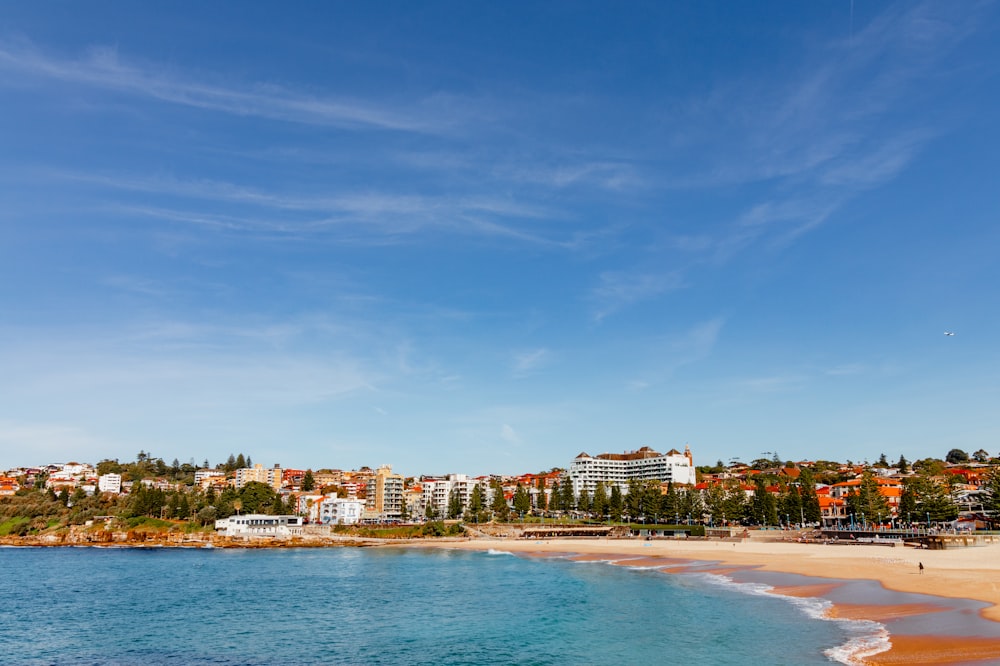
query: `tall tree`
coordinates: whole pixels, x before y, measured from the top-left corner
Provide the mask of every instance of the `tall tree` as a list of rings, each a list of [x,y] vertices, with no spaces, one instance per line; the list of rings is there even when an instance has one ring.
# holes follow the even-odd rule
[[[612,520],[619,522],[622,520],[624,505],[623,495],[619,484],[613,483],[611,486],[611,491],[608,503],[608,507]]]
[[[856,520],[864,520],[871,523],[889,519],[891,515],[887,498],[880,491],[880,487],[871,472],[866,470],[863,474],[861,482],[857,489],[847,496],[847,506],[850,513],[854,514]]]
[[[598,482],[595,488],[591,502],[591,513],[600,518],[606,514],[608,509],[608,499],[603,482]]]
[[[661,496],[659,514],[663,516],[668,521],[672,519],[675,523],[679,521],[680,505],[677,491],[672,482],[668,482],[667,492]]]
[[[932,522],[941,522],[952,521],[958,517],[959,509],[950,494],[947,485],[936,478],[929,477],[915,478],[915,488],[917,496],[917,511],[921,518],[928,519]]]
[[[448,515],[448,519],[456,519],[462,515],[463,508],[461,495],[458,487],[453,487],[449,494]]]
[[[593,496],[587,491],[586,487],[581,486],[578,496],[575,499],[575,508],[580,512],[587,514],[591,514],[593,511]],[[572,483],[569,483],[570,491],[572,493]]]
[[[641,480],[637,479],[629,479],[627,493],[624,498],[625,513],[634,519],[642,514],[643,498],[645,490],[645,486]]]
[[[509,509],[502,486],[498,479],[492,481],[493,494],[491,508],[495,520],[502,521],[506,521],[509,516]]]
[[[469,506],[466,519],[467,522],[485,522],[484,510],[485,506],[485,501],[484,492],[482,486],[476,483],[470,495]]]
[[[561,503],[561,509],[564,511],[571,511],[575,509],[577,504],[572,481],[569,477],[564,477],[563,481]]]
[[[536,508],[541,511],[547,510],[548,500],[546,492],[545,479],[542,477],[537,478],[535,502]]]
[[[735,482],[728,487],[727,490],[723,512],[723,520],[726,522],[743,522],[748,516],[750,504],[741,483]]]
[[[301,490],[304,492],[309,492],[315,489],[316,485],[313,473],[311,469],[307,469],[303,477],[301,484]]]
[[[759,476],[755,479],[755,487],[754,496],[752,502],[752,521],[760,525],[774,525],[778,523],[778,519],[775,498],[767,489],[764,479]]]
[[[526,489],[519,483],[516,486],[513,502],[514,511],[521,515],[523,517],[524,514],[529,514],[531,509],[531,503],[530,496]]]
[[[994,523],[1000,522],[1000,467],[994,466],[991,471],[985,486],[984,510]]]
[[[721,524],[723,521],[723,516],[725,512],[726,488],[720,483],[713,483],[707,486],[704,499],[707,511],[709,513],[711,521],[716,524]]]
[[[563,510],[563,494],[562,487],[559,481],[557,479],[552,485],[548,502],[548,509],[551,511],[559,511]]]
[[[812,472],[808,469],[803,469],[799,478],[802,506],[802,516],[806,523],[820,523],[822,519],[822,513],[816,489],[815,482]]]
[[[804,510],[799,487],[792,483],[784,483],[782,487],[781,493],[778,504],[779,518],[784,518],[786,523],[799,522],[803,518]]]
[[[912,521],[914,515],[916,513],[919,521],[919,515],[917,503],[917,497],[914,486],[916,481],[911,478],[903,479],[903,484],[901,492],[900,499],[897,509],[900,520]]]

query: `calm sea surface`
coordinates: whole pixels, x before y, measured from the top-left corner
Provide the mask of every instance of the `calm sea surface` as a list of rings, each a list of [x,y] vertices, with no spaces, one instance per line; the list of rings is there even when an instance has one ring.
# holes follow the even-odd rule
[[[824,621],[808,603],[757,593],[752,586],[736,586],[707,575],[672,575],[590,562],[526,559],[499,553],[399,549],[205,550],[58,548],[1,548],[0,563],[0,662],[7,664],[213,664],[236,665],[295,664],[783,664],[830,664],[848,643],[871,639],[872,624]]]

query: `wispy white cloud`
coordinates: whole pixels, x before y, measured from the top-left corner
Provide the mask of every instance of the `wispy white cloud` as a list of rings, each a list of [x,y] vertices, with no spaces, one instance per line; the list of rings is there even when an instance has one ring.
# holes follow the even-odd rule
[[[470,237],[493,238],[569,250],[581,245],[577,231],[560,229],[558,224],[540,225],[541,221],[559,220],[565,213],[542,206],[521,203],[511,199],[476,195],[417,195],[370,191],[317,196],[288,194],[212,180],[182,180],[167,176],[143,177],[80,173],[48,172],[39,175],[53,179],[87,184],[128,193],[134,192],[182,200],[192,200],[239,205],[240,209],[219,213],[186,205],[152,205],[148,202],[132,203],[128,199],[102,205],[104,210],[189,224],[222,232],[267,234],[291,240],[323,236],[342,243],[383,243],[431,230]]]
[[[534,350],[519,352],[514,355],[513,372],[514,378],[523,378],[532,374],[542,367],[549,361],[551,354],[549,350],[544,348],[534,349]]]
[[[770,376],[765,376],[745,378],[738,380],[733,384],[736,390],[742,393],[746,392],[751,393],[770,393],[791,391],[800,388],[807,379],[800,375],[772,375]]]
[[[417,103],[410,113],[400,112],[379,104],[345,97],[310,96],[269,82],[229,86],[187,79],[177,73],[123,58],[114,47],[94,47],[77,59],[61,58],[45,53],[28,43],[0,42],[0,67],[28,75],[123,92],[184,106],[242,116],[255,116],[291,122],[344,127],[420,132],[438,132],[450,125],[446,109],[429,98]],[[426,110],[420,108],[421,102],[435,108]]]
[[[669,292],[684,288],[685,283],[680,273],[676,272],[658,273],[649,273],[614,271],[610,271],[599,274],[600,284],[591,291],[591,298],[596,304],[595,319],[599,321],[623,308],[637,303],[655,298]]]
[[[512,445],[519,445],[521,442],[521,437],[513,427],[506,423],[503,423],[500,429],[500,438],[505,442]]]
[[[904,171],[928,143],[946,132],[947,124],[959,119],[898,113],[903,107],[920,104],[928,90],[941,90],[939,83],[946,80],[949,54],[979,28],[977,18],[984,5],[924,2],[893,5],[850,36],[803,50],[801,64],[789,67],[781,76],[747,77],[718,83],[709,95],[691,101],[669,120],[683,132],[676,141],[681,154],[691,157],[684,165],[685,175],[672,181],[673,187],[716,189],[751,183],[760,187],[759,201],[717,229],[710,250],[716,261],[725,261],[762,241],[779,248],[827,222],[847,202],[866,189],[886,183]]]
[[[643,363],[640,375],[625,382],[628,389],[634,391],[644,391],[663,382],[681,367],[703,361],[712,355],[727,321],[721,316],[696,324],[684,330],[655,338],[651,344],[647,345],[645,353],[641,355]]]

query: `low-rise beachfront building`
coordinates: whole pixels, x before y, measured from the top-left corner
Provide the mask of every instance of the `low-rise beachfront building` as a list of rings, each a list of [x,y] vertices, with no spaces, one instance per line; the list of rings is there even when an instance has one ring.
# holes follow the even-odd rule
[[[246,514],[247,515],[236,515],[221,519],[215,520],[215,529],[228,537],[244,538],[255,537],[286,538],[302,533],[303,518],[299,516],[280,515]]]
[[[584,453],[579,454],[571,464],[566,476],[572,484],[574,494],[578,496],[583,489],[589,494],[593,493],[598,483],[617,484],[623,492],[627,492],[629,480],[655,480],[665,483],[693,486],[696,482],[696,473],[690,448],[686,447],[683,454],[673,448],[665,454],[659,453],[648,447],[643,447],[638,450],[619,454],[605,453],[594,456]]]
[[[319,523],[327,525],[353,525],[361,522],[365,508],[365,501],[354,498],[342,498],[334,496],[323,498],[319,504]]]

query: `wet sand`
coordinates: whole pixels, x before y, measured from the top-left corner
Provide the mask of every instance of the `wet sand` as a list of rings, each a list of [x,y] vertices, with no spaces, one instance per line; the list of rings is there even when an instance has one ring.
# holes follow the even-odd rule
[[[649,541],[606,539],[490,540],[475,539],[444,544],[439,547],[479,550],[499,550],[539,557],[567,556],[576,561],[607,561],[622,566],[663,568],[665,574],[685,570],[685,564],[700,563],[697,571],[737,577],[748,572],[767,572],[833,580],[794,584],[776,584],[772,593],[800,597],[818,597],[834,601],[828,615],[844,619],[870,619],[887,625],[890,632],[891,649],[865,658],[860,663],[876,665],[891,664],[933,664],[1000,663],[1000,544],[940,551],[878,546],[805,544],[788,542],[747,541],[738,543],[695,540],[659,540]],[[878,581],[887,590],[940,597],[940,602],[881,604],[861,593],[860,604],[842,599],[841,581],[866,581]],[[940,634],[921,618],[947,616],[951,619],[941,624]],[[984,603],[974,611],[958,609],[964,599]],[[923,633],[913,634],[913,627],[926,629]]]

